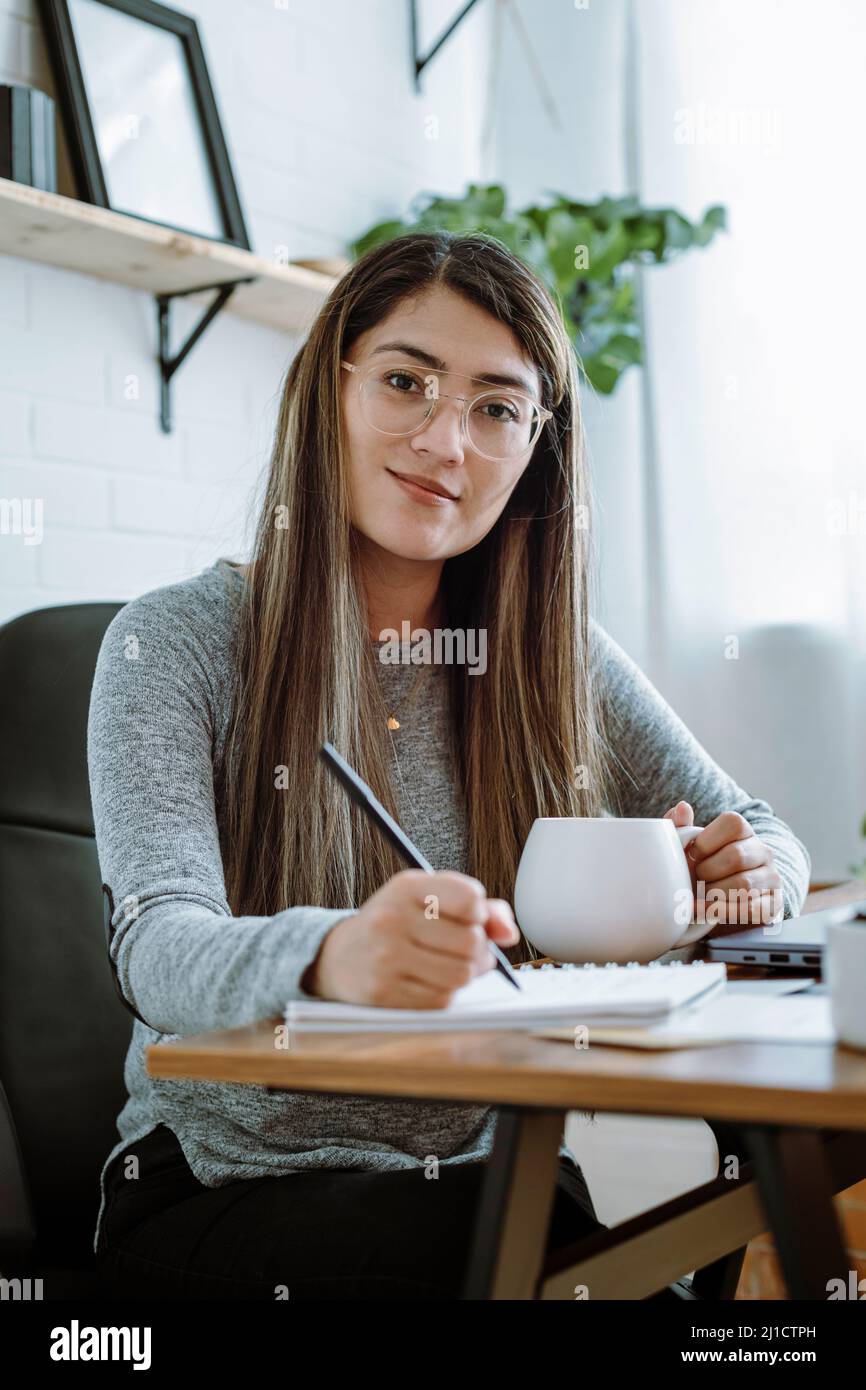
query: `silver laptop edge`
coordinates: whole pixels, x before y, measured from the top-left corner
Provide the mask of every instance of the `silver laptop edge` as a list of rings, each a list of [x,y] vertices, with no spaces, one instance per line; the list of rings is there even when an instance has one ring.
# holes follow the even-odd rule
[[[814,968],[821,965],[826,942],[826,928],[831,924],[866,916],[866,898],[859,901],[792,918],[764,927],[759,926],[712,938],[706,943],[708,959],[728,963],[755,964],[767,967]]]

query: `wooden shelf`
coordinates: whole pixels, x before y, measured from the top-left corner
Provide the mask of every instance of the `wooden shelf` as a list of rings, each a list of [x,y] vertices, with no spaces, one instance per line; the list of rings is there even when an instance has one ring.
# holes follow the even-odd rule
[[[270,327],[297,334],[305,332],[335,282],[331,277],[299,266],[276,264],[250,252],[0,178],[0,253],[50,264],[155,294],[168,294],[255,275],[255,283],[237,286],[226,306],[226,312]],[[208,303],[210,295],[190,297]]]

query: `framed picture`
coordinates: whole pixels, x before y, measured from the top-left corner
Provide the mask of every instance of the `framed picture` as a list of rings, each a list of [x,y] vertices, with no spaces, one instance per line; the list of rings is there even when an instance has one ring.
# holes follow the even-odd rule
[[[150,0],[38,0],[80,196],[88,202],[194,234],[251,249],[195,19]]]

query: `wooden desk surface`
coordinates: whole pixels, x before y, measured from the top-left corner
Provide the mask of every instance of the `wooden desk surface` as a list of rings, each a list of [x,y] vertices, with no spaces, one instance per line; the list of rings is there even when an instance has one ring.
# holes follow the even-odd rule
[[[322,1034],[293,1037],[291,1051],[278,1049],[275,1030],[282,1020],[273,1019],[236,1029],[211,1032],[149,1047],[147,1070],[151,1076],[259,1084],[292,1091],[315,1091],[582,1110],[590,1109],[866,1130],[866,1052],[818,1044],[736,1044],[653,1053],[603,1046],[578,1051],[571,1044],[504,1031],[433,1034]],[[811,910],[864,894],[862,884],[810,895],[807,906]]]
[[[276,1050],[274,1042],[276,1019],[237,1029],[209,1033],[149,1048],[147,1068],[151,1076],[262,1084],[289,1090],[518,1104],[531,1106],[693,1116],[866,1130],[866,1054],[827,1045],[741,1044],[652,1053],[602,1046],[579,1051],[568,1043],[507,1032],[428,1034],[319,1034],[297,1039],[291,1051]]]

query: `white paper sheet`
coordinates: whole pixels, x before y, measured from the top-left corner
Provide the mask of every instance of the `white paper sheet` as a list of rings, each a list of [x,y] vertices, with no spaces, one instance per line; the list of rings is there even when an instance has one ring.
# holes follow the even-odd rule
[[[658,1020],[694,999],[724,988],[727,967],[722,963],[694,963],[533,969],[518,971],[521,989],[517,991],[498,972],[490,971],[456,992],[449,1007],[443,1010],[411,1010],[378,1008],[320,1000],[290,1000],[286,1009],[286,1025],[299,1031],[427,1031],[492,1028],[529,1030],[543,1026],[575,1027],[593,1020],[614,1026]]]
[[[701,1006],[682,1010],[666,1020],[645,1027],[607,1028],[588,1024],[588,1043],[642,1048],[650,1050],[713,1045],[743,1041],[757,1041],[800,1044],[807,1043],[832,1045],[837,1040],[831,1018],[829,997],[798,994],[779,996],[733,993],[728,988]],[[538,1030],[538,1035],[573,1041],[572,1030],[559,1028]]]

